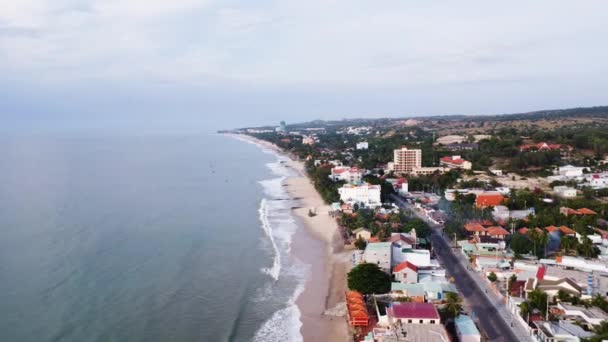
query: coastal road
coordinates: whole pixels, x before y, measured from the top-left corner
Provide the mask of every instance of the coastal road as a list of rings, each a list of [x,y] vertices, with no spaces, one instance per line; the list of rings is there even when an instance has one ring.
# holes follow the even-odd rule
[[[518,327],[510,327],[511,320],[506,321],[505,319],[508,315],[501,311],[505,311],[504,305],[494,298],[497,303],[493,303],[491,297],[486,293],[486,289],[466,268],[444,237],[440,226],[431,222],[421,215],[411,206],[405,201],[398,197],[392,198],[399,207],[409,209],[415,215],[424,220],[431,226],[432,230],[430,237],[435,253],[450,275],[454,277],[456,287],[474,312],[479,321],[481,327],[487,335],[490,341],[522,341],[531,340],[529,336],[523,330]]]

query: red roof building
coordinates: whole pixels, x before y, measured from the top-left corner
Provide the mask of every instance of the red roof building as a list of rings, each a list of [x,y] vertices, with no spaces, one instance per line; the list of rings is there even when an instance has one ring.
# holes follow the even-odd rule
[[[580,214],[585,215],[597,215],[597,213],[589,209],[585,208],[582,208],[577,210]]]
[[[555,144],[549,144],[545,142],[539,142],[541,143],[533,144],[528,144],[522,145],[520,146],[520,150],[521,152],[528,151],[544,151],[559,150],[563,149],[572,150],[572,147],[567,145]]]
[[[448,157],[444,157],[440,158],[440,164],[441,166],[445,166],[449,168],[461,168],[467,170],[471,169],[473,167],[472,166],[471,162],[461,158],[460,156],[446,156]]]
[[[346,294],[346,302],[348,319],[350,326],[362,326],[364,327],[369,325],[370,318],[367,310],[363,296],[361,293],[354,291],[348,291]]]
[[[477,208],[491,207],[499,205],[504,201],[504,197],[502,194],[498,193],[482,193],[478,195],[477,195],[475,204]]]
[[[502,227],[498,226],[494,226],[496,227],[490,227],[486,229],[486,235],[492,237],[500,238],[504,238],[505,236],[509,235],[509,232]]]
[[[440,317],[436,308],[432,303],[404,302],[402,303],[395,303],[387,308],[387,314],[395,320],[400,320],[404,323],[414,323],[419,324],[423,323],[432,324],[440,324]]]
[[[573,230],[565,226],[560,226],[559,229],[562,234],[567,235],[576,235],[576,232]]]
[[[399,272],[407,268],[408,268],[414,271],[415,272],[419,271],[418,270],[417,266],[408,261],[406,261],[399,264],[394,268],[393,272]]]

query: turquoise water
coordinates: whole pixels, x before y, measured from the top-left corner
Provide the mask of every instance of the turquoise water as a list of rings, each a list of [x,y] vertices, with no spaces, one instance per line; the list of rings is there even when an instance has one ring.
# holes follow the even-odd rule
[[[226,136],[192,136],[188,137],[89,137],[1,138],[0,148],[0,341],[202,341],[297,340],[297,310],[290,304],[302,283],[302,267],[287,252],[295,226],[288,209],[290,202],[281,189],[280,179],[286,175],[275,155],[263,152],[260,148]],[[280,322],[291,324],[291,330]]]

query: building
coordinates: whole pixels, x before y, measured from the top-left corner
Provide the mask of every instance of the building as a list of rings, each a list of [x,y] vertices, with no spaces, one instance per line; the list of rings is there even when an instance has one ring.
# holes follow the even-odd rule
[[[608,188],[608,172],[602,172],[604,173],[587,174],[585,179],[588,181],[588,185],[594,189],[603,189]]]
[[[464,315],[460,315],[454,319],[455,327],[459,342],[481,342],[481,335],[475,324],[472,319],[468,316]]]
[[[411,283],[395,282],[391,282],[391,296],[394,298],[405,297],[409,297],[412,302],[424,303],[426,301],[424,285],[419,283]]]
[[[375,242],[371,243],[368,243],[363,254],[363,262],[377,264],[381,269],[390,274],[391,266],[391,242]]]
[[[528,144],[522,145],[520,146],[520,150],[521,152],[530,151],[553,151],[566,150],[571,151],[572,149],[573,148],[567,145],[555,144],[551,144],[544,142],[539,142],[541,143],[533,144]]]
[[[451,169],[446,167],[440,166],[442,167],[418,167],[414,168],[411,170],[411,174],[416,175],[431,175],[437,173],[444,173],[450,170]]]
[[[303,136],[302,139],[302,144],[307,145],[314,145],[316,141],[315,141],[314,137],[308,136]]]
[[[422,165],[422,151],[419,149],[408,149],[407,147],[403,147],[403,148],[395,150],[394,151],[393,171],[398,174],[409,173],[415,168],[420,168]]]
[[[381,189],[379,185],[372,185],[366,183],[359,185],[347,184],[338,189],[341,201],[352,206],[356,205],[371,208],[375,208],[381,206]]]
[[[505,199],[503,195],[497,192],[485,192],[477,195],[475,204],[477,208],[481,208],[497,206],[502,204],[504,200]]]
[[[553,192],[558,196],[565,198],[572,198],[577,196],[577,191],[575,188],[567,186],[557,186],[553,187]]]
[[[348,291],[346,294],[346,304],[348,321],[351,326],[361,326],[365,327],[369,325],[370,319],[363,296],[361,293],[354,291]]]
[[[353,184],[357,184],[361,182],[363,175],[363,171],[356,167],[347,167],[342,166],[338,167],[331,168],[331,173],[329,177],[332,181],[344,181]]]
[[[436,141],[437,144],[445,145],[454,144],[458,144],[463,143],[466,139],[466,137],[461,135],[447,135],[449,136],[445,136],[437,138]]]
[[[549,322],[543,321],[537,321],[533,323],[536,327],[534,336],[535,340],[541,342],[576,342],[581,341],[582,338],[588,338],[594,335],[593,333],[586,331],[580,327],[565,321],[553,321]]]
[[[571,165],[568,165],[560,167],[557,170],[557,175],[559,175],[568,178],[574,178],[583,176],[585,168],[586,167],[576,167]]]
[[[359,228],[355,230],[354,229],[353,233],[356,239],[362,239],[366,241],[369,241],[372,235],[370,231],[368,229],[364,228]]]
[[[444,157],[440,159],[440,165],[443,166],[450,168],[458,168],[467,170],[471,170],[472,168],[472,163],[466,160],[461,158],[461,156],[457,155],[453,155],[455,156],[450,156]]]
[[[583,306],[578,306],[572,305],[568,303],[558,302],[557,307],[561,312],[561,316],[566,319],[578,322],[583,323],[590,328],[594,326],[600,325],[603,321],[608,321],[608,314],[602,310],[598,308],[592,307],[587,308]]]
[[[356,149],[359,150],[365,150],[369,149],[369,143],[367,142],[360,142],[356,144]]]
[[[395,280],[401,283],[418,283],[418,267],[409,261],[406,261],[396,266],[393,270],[393,274],[395,278]]]
[[[389,320],[395,323],[399,322],[403,325],[408,324],[435,324],[439,325],[441,323],[439,314],[435,306],[430,303],[425,303],[405,302],[403,303],[394,303],[386,309]]]
[[[453,143],[445,146],[446,149],[453,151],[462,151],[477,150],[480,146],[476,143]]]

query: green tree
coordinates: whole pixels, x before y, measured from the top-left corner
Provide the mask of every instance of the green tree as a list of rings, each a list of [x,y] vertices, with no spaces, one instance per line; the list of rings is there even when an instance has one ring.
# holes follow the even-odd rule
[[[525,235],[517,233],[516,233],[512,236],[511,241],[511,248],[515,253],[520,254],[525,254],[529,253],[532,249],[531,242],[529,238]]]
[[[353,268],[348,274],[347,280],[349,289],[358,291],[364,294],[382,294],[390,292],[390,276],[379,268],[378,265],[370,263],[363,263]]]
[[[517,281],[517,277],[514,273],[509,279],[508,284],[508,290],[509,292],[512,291],[514,283]]]
[[[498,278],[497,279],[497,275],[493,272],[492,272],[486,277],[492,282],[496,282]]]
[[[462,310],[462,298],[457,294],[452,292],[448,292],[446,295],[446,299],[445,312],[447,312],[450,317],[455,317],[459,315]]]
[[[355,247],[360,250],[364,250],[366,248],[367,244],[367,242],[361,237],[359,237],[355,242]]]
[[[562,235],[560,239],[560,248],[565,252],[563,253],[567,254],[572,250],[576,250],[576,249],[578,245],[578,239],[575,237],[567,235]]]
[[[602,321],[600,325],[595,327],[594,331],[595,335],[587,339],[582,339],[582,341],[589,342],[601,342],[605,340],[608,340],[608,321]]]

